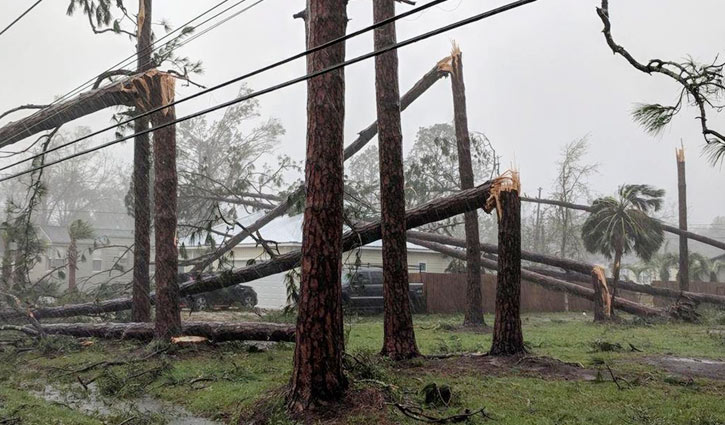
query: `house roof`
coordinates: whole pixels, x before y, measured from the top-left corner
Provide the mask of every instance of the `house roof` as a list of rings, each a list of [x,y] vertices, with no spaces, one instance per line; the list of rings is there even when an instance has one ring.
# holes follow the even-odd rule
[[[273,241],[281,245],[300,245],[302,241],[302,230],[303,214],[292,216],[284,215],[273,220],[261,229],[260,233],[265,240]],[[238,220],[241,225],[247,227],[263,216],[265,212],[260,211],[246,216]],[[238,227],[229,231],[227,226],[224,224],[213,227],[215,231],[227,233],[231,236],[239,231]],[[430,249],[410,243],[407,243],[408,250],[432,252]],[[195,246],[199,244],[199,240],[193,240],[188,237],[179,241],[189,246]],[[250,238],[239,244],[239,246],[256,246],[255,240]],[[373,248],[382,248],[382,241],[380,240],[367,244],[366,247]],[[211,234],[217,244],[224,242],[224,236],[217,234]]]
[[[40,225],[40,229],[51,243],[60,244],[70,244],[70,238],[67,227],[48,225]],[[130,229],[108,229],[100,228],[93,230],[97,238],[106,236],[110,240],[117,239],[133,239],[133,231]]]

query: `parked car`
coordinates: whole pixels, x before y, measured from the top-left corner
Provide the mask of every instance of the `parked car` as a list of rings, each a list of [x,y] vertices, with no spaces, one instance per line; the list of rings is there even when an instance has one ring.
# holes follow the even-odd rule
[[[383,285],[383,271],[379,268],[359,268],[343,272],[342,280],[342,293],[344,306],[349,310],[372,312],[380,312],[384,310]],[[426,304],[423,289],[423,283],[415,282],[409,282],[409,298],[411,305],[411,311],[414,313],[424,313]]]
[[[256,306],[258,302],[257,294],[252,287],[239,284],[213,291],[186,297],[184,304],[194,311],[201,311],[210,309],[214,307],[222,307],[238,306],[246,308],[252,308]]]

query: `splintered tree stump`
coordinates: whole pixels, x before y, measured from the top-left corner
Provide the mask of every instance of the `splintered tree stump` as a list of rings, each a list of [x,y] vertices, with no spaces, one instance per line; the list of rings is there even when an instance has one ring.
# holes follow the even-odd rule
[[[594,322],[604,322],[612,319],[612,300],[609,291],[604,269],[599,266],[592,267],[591,275],[591,279],[595,295],[594,298]]]
[[[490,354],[505,356],[525,353],[520,314],[521,292],[521,221],[518,174],[514,172],[511,178],[505,177],[500,178],[495,181],[492,188],[492,197],[495,201],[498,215],[498,242],[499,246],[498,269],[495,308],[495,318],[492,343]]]

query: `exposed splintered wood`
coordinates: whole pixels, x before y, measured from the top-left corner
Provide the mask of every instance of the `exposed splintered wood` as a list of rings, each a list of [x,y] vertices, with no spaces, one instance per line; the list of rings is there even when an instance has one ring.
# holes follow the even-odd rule
[[[681,291],[689,291],[690,282],[689,273],[689,259],[688,240],[684,233],[687,232],[688,225],[687,220],[686,172],[685,167],[685,155],[684,148],[677,149],[676,153],[678,184],[678,208],[679,228],[683,233],[679,235],[679,266],[678,277],[679,287]]]
[[[378,124],[382,244],[384,299],[384,336],[381,354],[396,360],[409,359],[420,355],[417,346],[408,296],[409,290],[405,217],[405,197],[403,159],[403,150],[399,96],[398,65],[397,50],[375,57],[376,97]],[[396,43],[396,24],[392,23],[374,30],[374,46],[376,50],[385,48]],[[395,12],[395,0],[378,0],[373,3],[374,22],[379,22],[394,16]]]
[[[342,69],[307,80],[307,144],[305,169],[306,195],[301,253],[301,273],[296,332],[297,338],[293,360],[293,368],[287,400],[288,409],[294,413],[304,413],[327,402],[341,399],[348,384],[342,366],[344,346],[341,277],[343,245],[340,236],[343,224],[344,171],[343,166],[345,102],[345,77]],[[307,0],[308,47],[315,47],[345,35],[347,23],[346,0]],[[308,56],[308,71],[313,72],[344,62],[345,57],[345,43],[339,43]]]
[[[295,202],[299,197],[304,196],[304,185],[294,191],[284,200],[261,217],[254,223],[233,236],[215,251],[206,257],[198,264],[193,267],[192,273],[198,273],[204,270],[252,234],[259,230],[274,219],[284,214]],[[416,100],[438,80],[449,75],[449,65],[450,58],[445,58],[439,62],[431,69],[409,90],[400,98],[400,108],[402,112]],[[344,159],[348,160],[358,152],[378,134],[377,119],[358,134],[357,139],[344,149]]]
[[[252,340],[261,341],[295,342],[294,325],[258,322],[183,322],[180,335],[202,337],[214,342]],[[46,334],[71,336],[76,337],[91,337],[107,339],[130,339],[147,341],[154,338],[154,323],[140,322],[138,323],[69,323],[47,324],[41,326]],[[14,329],[30,334],[34,334],[35,330],[27,326],[20,329]],[[28,328],[27,333],[22,329]]]
[[[0,128],[0,148],[10,145],[44,131],[52,130],[64,124],[107,108],[118,106],[137,106],[137,100],[148,95],[147,77],[143,74],[138,74],[123,82],[111,84],[105,87],[89,91],[67,101],[54,104],[19,120],[11,122]]]
[[[496,179],[492,186],[491,200],[495,202],[498,218],[498,244],[499,248],[497,281],[495,307],[495,317],[492,344],[489,354],[505,356],[525,353],[520,314],[521,294],[521,204],[519,198],[520,184],[517,172],[512,172],[510,176],[506,176]]]
[[[157,338],[167,340],[181,333],[181,322],[179,300],[179,289],[177,280],[178,270],[178,252],[176,236],[177,220],[176,128],[174,125],[154,131],[154,209],[155,261],[156,301],[155,330]],[[175,80],[170,74],[156,73],[152,82],[151,100],[153,105],[164,105],[174,101]],[[169,107],[150,115],[153,126],[159,126],[175,120],[175,107]]]
[[[293,251],[278,256],[272,260],[261,262],[239,269],[197,278],[192,278],[179,285],[181,296],[193,295],[251,281],[275,274],[285,272],[300,265],[301,251]],[[471,209],[484,208],[489,195],[490,181],[475,188],[459,192],[450,196],[436,199],[406,212],[406,228],[410,229],[458,215]],[[37,319],[93,315],[127,310],[131,308],[131,298],[124,297],[110,300],[55,307],[38,308],[30,310]],[[381,239],[380,221],[375,221],[355,228],[345,233],[342,239],[344,252]],[[0,320],[16,320],[26,316],[13,310],[2,310],[0,314]],[[152,302],[156,296],[152,293]]]
[[[594,322],[605,322],[611,320],[612,316],[612,299],[609,290],[604,268],[598,266],[592,267],[591,276],[591,281],[595,295],[594,300]]]

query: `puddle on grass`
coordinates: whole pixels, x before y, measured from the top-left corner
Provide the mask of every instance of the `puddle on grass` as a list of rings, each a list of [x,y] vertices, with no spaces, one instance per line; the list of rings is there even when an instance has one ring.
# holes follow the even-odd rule
[[[687,357],[664,356],[662,357],[649,357],[646,361],[650,364],[661,367],[669,372],[686,376],[693,376],[719,380],[725,380],[725,361],[709,359],[702,359]]]
[[[35,395],[49,402],[63,405],[86,414],[105,416],[124,414],[129,417],[136,415],[155,415],[163,418],[168,425],[219,425],[219,422],[196,416],[182,407],[153,398],[149,396],[145,396],[129,400],[120,400],[103,397],[99,393],[94,383],[88,385],[88,392],[64,391],[47,384],[43,391],[34,392]]]

